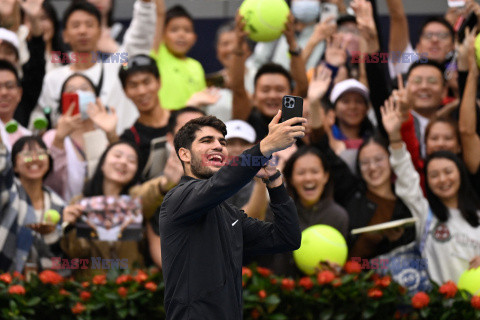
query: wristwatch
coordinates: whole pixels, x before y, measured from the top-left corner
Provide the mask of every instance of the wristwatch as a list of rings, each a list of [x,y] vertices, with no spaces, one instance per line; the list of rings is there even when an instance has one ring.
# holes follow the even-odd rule
[[[297,49],[292,50],[288,49],[290,50],[288,51],[290,55],[295,56],[299,56],[301,54],[302,50],[300,47],[295,48]]]
[[[274,181],[281,176],[281,174],[280,170],[277,169],[276,173],[271,176],[267,178],[262,178],[262,181],[266,184],[270,183]]]

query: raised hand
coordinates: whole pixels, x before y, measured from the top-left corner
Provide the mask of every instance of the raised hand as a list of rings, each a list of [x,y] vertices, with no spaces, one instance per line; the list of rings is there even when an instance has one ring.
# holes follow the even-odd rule
[[[107,110],[99,98],[97,98],[96,103],[90,103],[87,108],[87,113],[89,117],[96,126],[102,130],[109,136],[115,133],[116,127],[118,121],[118,117],[116,114],[115,108],[109,106],[110,112],[107,111]]]
[[[385,100],[384,106],[381,107],[382,121],[385,129],[390,139],[390,143],[399,142],[401,141],[401,135],[400,130],[402,123],[402,116],[399,110],[398,102],[396,102],[394,97],[390,96],[388,100]]]
[[[341,34],[335,34],[332,38],[327,40],[327,44],[325,54],[325,61],[331,65],[336,67],[343,66],[346,62],[347,59],[346,44]]]
[[[22,9],[28,17],[39,17],[41,12],[42,6],[44,0],[17,0],[17,1],[20,5]]]
[[[398,102],[399,111],[400,111],[402,118],[403,121],[406,121],[408,119],[410,110],[412,105],[411,101],[409,100],[407,91],[404,86],[403,82],[403,78],[401,74],[397,74],[397,83],[398,89],[393,91],[392,94],[394,100]]]
[[[380,50],[378,38],[378,33],[375,24],[373,14],[373,10],[372,5],[370,1],[362,0],[354,0],[351,2],[351,6],[354,11],[356,16],[356,20],[360,33],[366,44],[366,49],[365,53],[371,54],[379,51]]]
[[[290,12],[286,23],[285,24],[285,28],[283,32],[286,38],[290,50],[294,50],[297,49],[297,43],[295,35],[295,27],[294,25],[295,19],[292,13]]]
[[[465,37],[462,43],[456,41],[457,57],[457,66],[459,71],[466,71],[470,69],[471,65],[471,58],[475,61],[475,53],[473,55],[469,54],[469,47],[474,46],[477,28],[478,27],[474,27],[471,31],[469,27],[465,27]],[[473,53],[475,51],[473,48]]]
[[[186,104],[188,106],[202,107],[214,104],[220,99],[220,91],[218,88],[212,87],[208,87],[210,88],[207,88],[202,91],[197,92],[192,95]]]
[[[244,43],[248,34],[248,33],[245,29],[246,23],[243,16],[237,11],[237,13],[235,19],[235,27],[236,45],[236,49],[235,47],[236,52],[242,52]]]
[[[335,33],[337,27],[336,23],[331,23],[336,21],[334,16],[330,17],[326,20],[322,22],[320,22],[316,24],[313,32],[309,39],[312,43],[312,44],[317,45],[319,42],[329,38],[330,37]]]
[[[10,17],[14,14],[15,6],[17,0],[0,0],[0,14],[3,18]]]
[[[319,100],[323,98],[328,90],[331,82],[331,77],[332,73],[330,69],[325,65],[321,63],[315,70],[313,78],[309,85],[308,92],[307,96],[311,103]]]
[[[162,186],[162,190],[168,190],[172,187],[178,184],[180,180],[184,173],[184,171],[181,163],[175,152],[173,150],[170,154],[167,160],[164,170],[164,175],[166,178],[165,185]]]
[[[469,269],[475,269],[479,267],[480,267],[480,256],[475,256],[469,263]]]
[[[54,145],[58,148],[63,149],[63,143],[64,139],[68,136],[74,131],[80,128],[82,124],[81,114],[77,114],[73,116],[72,115],[75,107],[75,103],[72,103],[66,113],[59,117],[55,136],[54,141]]]
[[[285,165],[288,160],[298,149],[298,148],[295,143],[289,147],[283,150],[277,152],[273,154],[273,157],[277,160],[276,162],[276,166],[278,170],[283,171]]]

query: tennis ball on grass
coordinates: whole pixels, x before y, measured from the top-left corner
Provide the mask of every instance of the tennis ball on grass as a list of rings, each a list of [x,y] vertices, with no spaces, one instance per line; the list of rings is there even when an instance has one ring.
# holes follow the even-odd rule
[[[340,232],[331,226],[325,225],[316,225],[305,229],[302,233],[301,247],[297,250],[293,252],[294,259],[299,269],[305,273],[310,275],[315,273],[315,268],[318,267],[321,261],[328,261],[336,263],[342,266],[345,264],[348,251],[346,241]]]
[[[60,220],[60,215],[58,211],[51,209],[49,210],[47,210],[44,215],[44,222],[48,223],[57,224]]]
[[[289,8],[285,0],[246,0],[240,5],[239,13],[244,17],[246,24],[245,31],[249,32],[249,37],[253,40],[259,42],[265,42],[272,41],[280,37],[285,27],[285,23],[287,22],[289,13]]]

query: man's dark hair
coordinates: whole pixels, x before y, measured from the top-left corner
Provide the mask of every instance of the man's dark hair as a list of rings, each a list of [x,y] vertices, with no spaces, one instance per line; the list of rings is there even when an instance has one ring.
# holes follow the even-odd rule
[[[175,18],[179,18],[182,17],[186,18],[191,21],[192,25],[194,24],[194,21],[192,17],[184,7],[180,5],[176,5],[167,10],[165,20],[165,26],[167,26],[170,21]]]
[[[54,166],[53,157],[48,153],[48,149],[43,140],[38,136],[24,136],[17,140],[13,146],[12,145],[11,158],[13,168],[15,168],[17,161],[17,156],[24,148],[27,144],[27,149],[32,150],[37,146],[46,151],[48,155],[49,161],[49,168],[45,174],[42,178],[43,181],[52,170]],[[16,173],[14,174],[17,176],[19,175]]]
[[[180,148],[185,148],[191,150],[192,143],[195,140],[197,131],[204,127],[211,127],[217,130],[226,136],[227,130],[225,124],[220,120],[214,116],[204,116],[199,118],[193,119],[183,126],[177,133],[174,138],[174,144],[175,150],[178,157],[178,152]]]
[[[99,10],[92,4],[86,1],[77,1],[79,2],[74,2],[69,6],[67,8],[64,13],[63,18],[63,25],[64,29],[66,28],[68,20],[73,13],[77,11],[83,11],[89,14],[94,16],[98,22],[99,28],[101,25],[101,14]]]
[[[220,25],[216,32],[215,37],[215,46],[217,46],[220,38],[221,34],[228,32],[234,32],[235,30],[236,24],[234,20],[230,20]],[[249,38],[246,39],[247,45],[250,51],[253,51],[255,44],[256,43]]]
[[[167,132],[174,134],[174,130],[177,124],[177,120],[180,115],[191,112],[192,113],[198,113],[203,115],[201,116],[206,116],[206,113],[202,110],[196,107],[191,106],[187,106],[187,107],[177,110],[171,112],[168,122],[167,127]]]
[[[291,92],[293,89],[293,81],[291,76],[289,72],[282,66],[278,64],[272,63],[267,63],[260,67],[255,76],[254,81],[254,86],[255,88],[258,81],[258,80],[262,75],[267,74],[278,74],[282,75],[286,78],[287,78],[290,88]]]
[[[437,62],[429,59],[422,59],[416,61],[411,64],[408,70],[407,74],[406,79],[408,79],[412,71],[413,70],[418,67],[425,66],[431,66],[436,68],[440,71],[442,80],[444,86],[446,83],[446,81],[444,76],[444,72],[445,70],[443,66]]]
[[[424,31],[424,30],[428,24],[435,22],[441,24],[447,28],[449,32],[451,37],[451,41],[453,42],[455,38],[455,32],[453,28],[449,22],[443,17],[439,16],[428,17],[427,19],[422,25],[420,29],[420,35],[421,37]]]
[[[140,154],[136,145],[128,141],[123,140],[119,140],[109,145],[102,155],[99,161],[92,178],[87,181],[84,186],[83,191],[83,196],[88,197],[104,195],[103,185],[104,177],[102,168],[106,159],[106,157],[110,150],[115,146],[121,144],[125,144],[129,146],[134,150],[137,155],[137,160]],[[138,166],[137,170],[135,175],[130,182],[125,185],[119,194],[128,194],[128,190],[138,182],[140,177],[140,171]]]
[[[465,220],[473,227],[478,227],[480,224],[480,220],[477,211],[480,210],[480,201],[471,185],[468,173],[466,168],[462,161],[454,154],[448,151],[438,151],[431,154],[426,160],[424,168],[427,179],[426,188],[426,195],[430,206],[434,215],[442,222],[447,222],[450,217],[449,211],[445,204],[433,193],[428,183],[428,166],[431,161],[435,159],[447,159],[453,161],[459,171],[460,181],[460,186],[458,192],[458,209]]]
[[[350,22],[357,24],[356,17],[352,15],[347,14],[345,15],[341,15],[337,20],[337,28],[341,26],[342,24]]]
[[[160,78],[160,74],[155,60],[149,56],[141,54],[128,59],[128,63],[120,68],[119,73],[119,77],[123,88],[125,88],[128,77],[134,74],[142,72],[148,73],[152,74],[158,81]]]
[[[0,60],[0,71],[8,71],[12,72],[15,76],[16,80],[18,86],[20,86],[20,81],[19,76],[17,70],[13,64],[6,60]]]

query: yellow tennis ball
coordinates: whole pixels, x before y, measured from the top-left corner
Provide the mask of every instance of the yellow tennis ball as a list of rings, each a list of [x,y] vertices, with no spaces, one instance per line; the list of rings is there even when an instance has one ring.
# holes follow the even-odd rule
[[[475,50],[477,65],[480,69],[480,35],[479,33],[476,37],[474,47],[475,45]]]
[[[465,271],[461,276],[459,280],[457,285],[459,289],[463,289],[467,291],[473,295],[480,295],[480,267],[478,267],[478,268]]]
[[[305,273],[310,275],[315,273],[315,268],[318,267],[321,261],[328,261],[336,263],[342,266],[345,264],[348,251],[346,242],[343,236],[339,231],[332,227],[327,225],[316,225],[305,229],[302,233],[301,247],[297,250],[293,252],[294,259],[299,269]]]
[[[48,223],[57,224],[60,220],[60,215],[58,211],[51,209],[50,209],[46,211],[44,215],[44,222]]]
[[[239,12],[244,18],[246,23],[245,30],[249,32],[249,37],[253,40],[259,42],[265,42],[272,41],[280,37],[285,28],[285,24],[288,19],[288,15],[290,10],[285,0],[245,0],[240,7]]]

